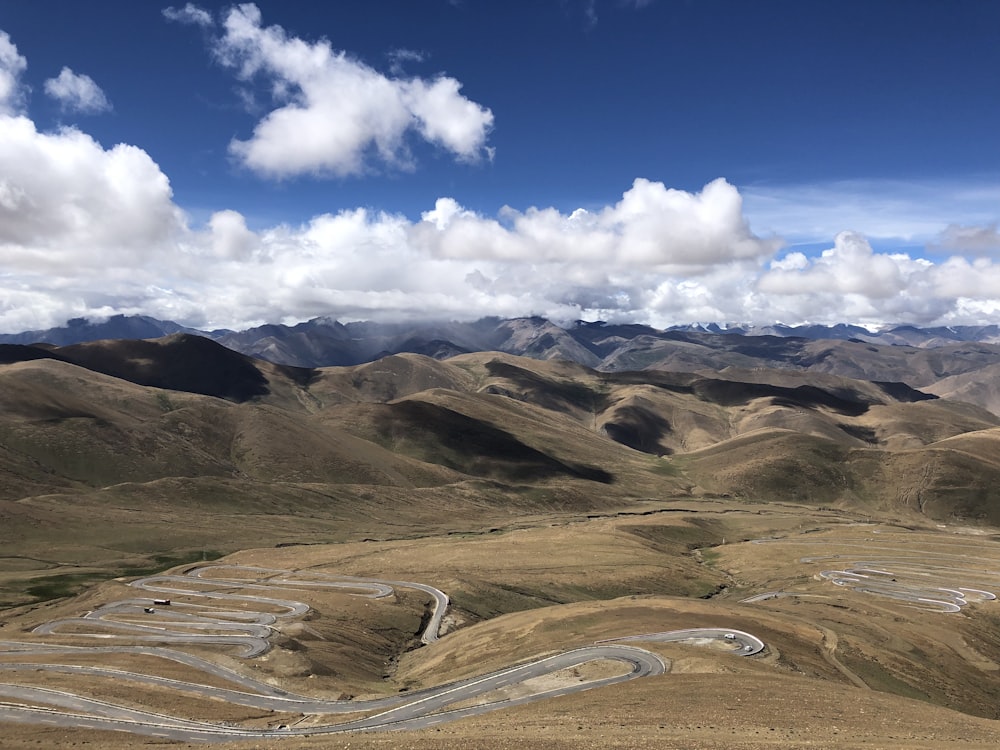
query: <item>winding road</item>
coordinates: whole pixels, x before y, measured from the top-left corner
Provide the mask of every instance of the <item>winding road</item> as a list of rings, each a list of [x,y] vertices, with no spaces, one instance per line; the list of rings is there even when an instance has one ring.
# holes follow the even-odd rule
[[[906,602],[915,608],[938,613],[957,613],[971,603],[997,600],[995,589],[1000,590],[1000,571],[995,570],[997,559],[927,551],[915,556],[911,549],[874,544],[869,540],[839,540],[826,542],[829,546],[863,548],[866,553],[878,552],[879,558],[864,557],[847,554],[832,554],[799,558],[799,562],[805,564],[824,563],[828,561],[846,561],[841,567],[821,570],[815,576],[820,579],[862,593]],[[800,595],[793,592],[770,591],[743,599],[741,603],[754,603],[774,598]],[[752,540],[756,544],[776,544],[817,546],[825,543],[818,540],[802,541],[775,539]]]
[[[34,633],[128,641],[130,645],[71,646],[22,641],[0,641],[0,675],[42,670],[55,673],[95,675],[264,710],[309,715],[370,714],[339,723],[272,729],[257,729],[193,720],[107,702],[85,695],[0,680],[0,721],[117,730],[183,741],[219,741],[237,739],[300,736],[356,731],[416,729],[523,703],[665,673],[669,666],[657,655],[626,643],[643,641],[704,643],[708,639],[724,643],[734,654],[749,656],[764,650],[764,643],[749,633],[729,629],[701,628],[616,638],[426,690],[365,701],[329,701],[288,692],[196,656],[165,646],[202,645],[235,647],[244,659],[266,653],[273,627],[280,621],[304,616],[310,606],[287,595],[317,588],[337,589],[358,596],[376,598],[391,596],[397,588],[421,591],[432,597],[432,609],[420,638],[425,645],[436,642],[449,601],[446,593],[421,583],[229,565],[195,567],[182,575],[156,575],[131,582],[134,589],[184,598],[166,605],[154,605],[152,599],[139,597],[106,604],[82,617],[58,619],[38,627]],[[136,654],[173,661],[232,685],[226,688],[172,679],[160,675],[69,663],[76,657],[83,655]],[[598,660],[619,662],[628,668],[613,676],[573,683],[512,698],[500,698],[467,704],[498,690]]]

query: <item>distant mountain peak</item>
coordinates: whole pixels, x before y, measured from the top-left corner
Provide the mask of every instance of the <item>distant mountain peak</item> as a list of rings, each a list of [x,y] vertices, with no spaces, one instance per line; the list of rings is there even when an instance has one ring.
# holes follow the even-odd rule
[[[411,352],[444,359],[459,353],[496,350],[543,359],[569,359],[591,367],[604,368],[621,359],[620,352],[634,340],[641,339],[645,347],[653,346],[651,342],[682,339],[704,346],[712,346],[708,337],[739,338],[772,337],[779,339],[828,340],[870,344],[930,348],[975,341],[987,344],[1000,344],[1000,325],[923,328],[906,323],[877,329],[852,323],[788,325],[779,321],[771,325],[705,321],[673,326],[663,330],[640,323],[578,320],[562,327],[538,315],[507,319],[492,316],[469,322],[443,321],[380,323],[370,321],[343,323],[326,315],[292,325],[273,323],[241,331],[220,330],[207,332],[141,315],[115,315],[99,321],[74,318],[64,326],[46,330],[0,335],[0,344],[67,346],[96,340],[153,339],[180,333],[208,338],[241,353],[276,363],[307,368],[360,364],[388,354]]]

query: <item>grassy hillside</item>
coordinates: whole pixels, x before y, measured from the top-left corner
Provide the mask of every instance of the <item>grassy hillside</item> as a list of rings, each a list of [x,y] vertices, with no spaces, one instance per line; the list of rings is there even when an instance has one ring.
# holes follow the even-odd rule
[[[976,407],[928,397],[905,386],[874,383],[823,374],[735,370],[706,374],[653,371],[601,373],[565,361],[540,361],[495,353],[465,354],[444,362],[409,353],[354,367],[305,371],[252,360],[181,333],[151,342],[97,342],[58,349],[19,347],[0,371],[0,499],[5,501],[4,541],[15,546],[45,545],[46,534],[76,550],[58,558],[79,560],[82,547],[116,548],[125,528],[143,528],[131,548],[139,555],[147,538],[162,542],[148,554],[170,549],[226,548],[285,540],[299,524],[310,537],[347,519],[352,530],[357,507],[387,507],[400,517],[386,526],[400,534],[446,526],[483,528],[505,518],[512,507],[580,512],[690,494],[731,495],[755,502],[790,501],[821,505],[914,509],[936,519],[962,518],[992,521],[996,516],[991,487],[997,472],[994,450],[998,418]],[[198,530],[223,514],[247,516],[225,544],[210,544]],[[451,499],[446,524],[421,508],[434,493]],[[127,527],[117,513],[119,504],[130,508]],[[102,559],[110,567],[125,565],[107,553]],[[162,523],[176,529],[165,534],[153,531]]]
[[[673,675],[508,712],[514,724],[487,717],[447,726],[448,738],[474,745],[502,726],[524,729],[532,747],[603,746],[613,716],[628,746],[654,746],[669,725],[721,748],[737,734],[751,748],[763,731],[774,746],[793,746],[807,736],[793,693],[817,711],[826,747],[837,747],[833,721],[855,740],[898,749],[954,738],[955,710],[980,734],[993,727],[967,715],[997,719],[1000,620],[992,600],[972,601],[948,615],[823,578],[830,569],[862,565],[873,576],[930,583],[951,590],[999,591],[1000,418],[980,407],[930,396],[906,385],[785,369],[599,372],[576,364],[478,352],[441,361],[409,353],[357,366],[304,370],[268,365],[180,335],[152,342],[105,342],[62,348],[13,347],[0,367],[0,600],[5,637],[25,637],[31,626],[133,593],[119,579],[229,555],[227,562],[426,582],[450,593],[448,635],[431,648],[413,648],[425,601],[413,592],[367,606],[336,593],[315,594],[308,617],[278,629],[270,654],[249,667],[225,655],[212,657],[292,689],[329,696],[403,693],[607,637],[698,626],[746,629],[764,638],[769,651],[748,661],[696,645],[649,645],[672,663]],[[137,687],[126,697],[145,706],[175,699],[177,710],[237,722],[264,722],[259,713]],[[122,691],[110,681],[25,673],[18,679],[115,698]],[[109,747],[127,747],[128,737],[52,732],[55,746],[86,738]],[[928,708],[926,734],[895,724],[891,738],[875,729],[898,716],[918,716]],[[712,718],[662,720],[662,707],[679,702]],[[854,701],[877,714],[848,716],[840,707]],[[738,698],[752,707],[736,713],[718,705]],[[374,747],[377,740],[344,738],[349,747]],[[655,728],[641,703],[656,706]],[[319,748],[320,739],[288,745]],[[549,727],[560,741],[545,744]]]

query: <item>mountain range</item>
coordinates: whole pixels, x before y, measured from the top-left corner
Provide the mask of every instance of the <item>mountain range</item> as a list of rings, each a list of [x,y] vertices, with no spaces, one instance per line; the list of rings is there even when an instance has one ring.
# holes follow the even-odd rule
[[[60,328],[0,335],[0,346],[45,344],[63,347],[100,340],[151,339],[182,333],[208,338],[231,350],[279,365],[306,368],[359,365],[401,352],[419,354],[439,360],[475,352],[495,351],[542,360],[566,360],[600,371],[666,370],[676,372],[754,371],[761,368],[821,373],[880,382],[898,382],[940,396],[973,403],[1000,415],[1000,325],[926,328],[899,326],[876,332],[854,325],[810,326],[727,327],[694,325],[658,330],[645,325],[579,321],[565,328],[540,317],[511,319],[485,318],[472,322],[409,323],[340,322],[325,317],[290,326],[275,324],[238,331],[222,330],[202,331],[148,317],[118,315],[100,323],[77,319]]]
[[[460,352],[495,350],[546,359],[561,345],[568,359],[597,367],[608,354],[609,344],[645,336],[667,340],[682,340],[684,335],[714,334],[730,336],[823,339],[923,348],[935,348],[969,342],[1000,344],[1000,325],[962,326],[922,328],[909,325],[890,326],[876,331],[857,325],[749,325],[687,324],[660,330],[645,325],[579,321],[562,328],[541,317],[510,319],[487,317],[471,322],[418,322],[410,323],[340,322],[324,316],[294,325],[270,324],[239,331],[224,329],[202,330],[141,315],[117,315],[95,322],[79,317],[60,327],[0,335],[1,344],[47,343],[61,346],[103,339],[134,339],[155,338],[179,332],[191,333],[215,340],[232,349],[277,363],[309,367],[358,364],[389,354],[410,352],[443,358]],[[569,340],[589,351],[590,355],[574,349]]]
[[[539,360],[495,351],[460,354],[443,361],[409,352],[347,367],[299,368],[252,358],[197,335],[176,333],[158,339],[98,341],[65,346],[0,344],[0,469],[5,475],[2,501],[55,493],[123,492],[123,484],[185,479],[248,481],[273,493],[277,481],[286,495],[292,483],[412,488],[454,486],[473,480],[502,483],[515,496],[531,485],[568,482],[607,498],[650,491],[699,492],[830,502],[907,504],[910,492],[927,514],[992,518],[998,510],[988,500],[988,484],[1000,478],[996,449],[1000,416],[967,401],[945,398],[895,379],[851,378],[833,372],[829,364],[863,352],[853,367],[870,371],[902,367],[888,356],[899,351],[917,380],[933,379],[936,365],[974,373],[971,363],[996,352],[984,345],[966,345],[969,353],[918,361],[919,349],[821,341],[829,357],[809,350],[811,369],[723,367],[696,371],[655,367],[601,371],[561,359]],[[716,348],[711,356],[737,358],[748,355]],[[895,476],[900,466],[919,467],[920,474]],[[723,337],[752,344],[753,337]]]
[[[406,650],[410,630],[375,647],[371,632],[395,632],[373,614],[345,634],[342,597],[277,633],[272,653],[252,666],[277,684],[321,685],[339,695],[354,683],[398,694],[422,684],[390,681],[395,664],[435,665],[434,685],[476,675],[454,670],[455,659],[510,658],[527,638],[532,653],[634,632],[638,619],[651,631],[705,622],[762,635],[771,652],[746,667],[734,667],[731,655],[682,645],[666,653],[675,669],[641,707],[666,704],[700,679],[698,709],[730,713],[735,668],[752,670],[755,693],[789,709],[740,712],[740,721],[764,721],[754,732],[790,726],[801,710],[788,694],[836,695],[815,712],[842,729],[843,689],[857,690],[866,712],[889,692],[896,703],[871,720],[877,737],[894,711],[959,710],[953,724],[964,734],[975,716],[998,718],[1000,629],[993,599],[948,616],[823,581],[821,571],[855,564],[872,590],[893,589],[905,576],[968,592],[993,589],[1000,558],[1000,402],[997,391],[1000,344],[921,335],[922,346],[847,336],[823,338],[585,323],[564,328],[539,318],[418,326],[338,323],[327,320],[241,332],[196,332],[148,318],[114,318],[99,326],[84,322],[0,344],[0,626],[10,639],[53,617],[75,617],[110,599],[134,595],[125,580],[234,553],[241,564],[286,570],[333,564],[338,573],[424,580],[448,590],[457,629],[439,649]],[[630,704],[618,693],[605,693],[608,707]],[[649,747],[662,747],[659,714]],[[81,692],[104,689],[87,674]],[[907,736],[891,748],[917,747]],[[161,706],[159,694],[136,701]],[[414,598],[414,624],[424,603]],[[870,719],[852,709],[854,724]]]

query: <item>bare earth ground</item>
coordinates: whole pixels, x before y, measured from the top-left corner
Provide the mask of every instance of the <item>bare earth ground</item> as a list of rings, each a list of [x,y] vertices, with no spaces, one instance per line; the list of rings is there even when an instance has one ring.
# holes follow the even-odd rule
[[[453,596],[450,632],[432,646],[411,649],[427,596],[405,590],[386,600],[363,600],[336,592],[300,591],[314,609],[302,620],[281,626],[270,654],[252,661],[203,648],[192,652],[291,690],[324,697],[385,695],[431,686],[606,638],[692,627],[743,629],[762,638],[769,648],[757,657],[741,658],[704,644],[636,644],[661,654],[672,666],[668,674],[508,709],[420,731],[219,744],[240,748],[654,748],[889,748],[994,747],[1000,732],[1000,601],[973,602],[951,615],[929,610],[916,602],[867,593],[820,578],[824,571],[867,563],[898,583],[914,577],[936,586],[1000,591],[1000,546],[990,529],[945,526],[906,516],[881,520],[797,506],[740,504],[730,500],[688,500],[650,505],[648,513],[553,519],[542,526],[422,539],[245,550],[224,562],[418,581],[439,587]],[[5,681],[65,689],[167,713],[259,727],[326,721],[318,718],[278,714],[183,696],[160,688],[138,688],[104,679],[37,672],[0,673]],[[140,746],[196,747],[126,734],[3,724],[3,748],[56,747],[126,748]],[[118,581],[97,585],[79,597],[4,612],[0,639],[43,641],[25,631],[42,622],[87,611],[97,604],[136,594]],[[220,680],[150,657],[81,655],[72,660],[215,684]],[[619,666],[600,663],[545,678],[540,688],[612,674]],[[45,642],[94,646],[93,640],[66,635],[44,637]],[[782,595],[743,604],[742,600],[765,591]],[[523,686],[488,698],[499,701],[523,693]]]

